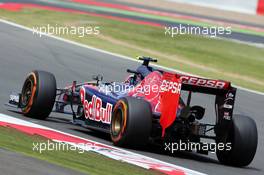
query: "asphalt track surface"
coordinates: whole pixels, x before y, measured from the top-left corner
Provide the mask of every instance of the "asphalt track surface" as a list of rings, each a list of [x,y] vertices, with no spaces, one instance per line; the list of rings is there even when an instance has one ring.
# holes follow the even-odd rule
[[[195,25],[189,25],[183,24],[176,22],[172,22],[164,20],[156,19],[151,19],[138,16],[134,16],[123,14],[112,12],[103,11],[99,10],[86,8],[86,7],[90,7],[84,4],[78,4],[81,6],[75,6],[73,2],[65,1],[60,2],[56,2],[56,3],[49,0],[0,0],[0,2],[12,2],[25,3],[29,3],[47,6],[57,7],[76,10],[87,12],[91,12],[110,16],[119,17],[137,20],[142,21],[146,21],[155,23],[159,24],[163,26],[172,27],[177,27],[181,26],[189,28],[189,27],[193,27]],[[221,38],[222,38],[238,40],[239,41],[252,43],[257,44],[264,44],[264,36],[260,36],[256,35],[237,32],[233,31],[230,35],[226,34],[220,35],[216,35]],[[163,11],[165,10],[149,8],[144,6],[140,6],[134,5],[127,3],[121,3],[121,4],[131,6],[145,8],[146,8],[154,10]],[[192,16],[197,17],[202,17],[197,15],[180,13],[176,11],[165,11],[172,13],[182,15]],[[106,2],[116,4],[120,4],[120,3],[113,0],[109,0],[111,1],[103,1]],[[223,20],[221,21],[242,24],[238,22],[230,21]],[[257,25],[249,24],[244,24],[247,25],[251,26],[255,26]],[[263,28],[264,27],[260,25],[256,26],[259,27]],[[210,19],[210,17],[203,17],[204,18]],[[216,19],[212,19],[210,20],[214,20]]]
[[[71,84],[72,80],[76,80],[80,82],[90,80],[93,75],[100,73],[104,76],[104,80],[109,81],[118,81],[122,80],[127,76],[126,71],[127,68],[136,68],[139,63],[129,60],[119,58],[115,56],[71,44],[44,36],[40,37],[28,31],[6,24],[0,22],[0,105],[0,112],[26,120],[53,128],[99,142],[111,145],[110,139],[108,135],[93,132],[83,128],[70,124],[71,116],[54,113],[45,121],[37,120],[24,117],[19,114],[7,110],[4,104],[9,100],[9,93],[13,91],[20,92],[25,76],[32,70],[38,69],[52,72],[56,76],[58,86],[61,87]],[[214,154],[207,156],[191,153],[184,153],[172,156],[166,155],[151,147],[139,151],[133,150],[138,153],[171,163],[202,172],[210,174],[221,175],[251,174],[252,175],[263,174],[264,154],[263,142],[264,130],[263,108],[264,100],[264,96],[251,93],[242,90],[238,90],[235,111],[234,112],[250,116],[257,122],[259,140],[257,153],[253,161],[248,167],[242,168],[238,168],[230,167],[219,164]],[[214,98],[210,96],[195,94],[193,99],[192,104],[198,104],[210,109],[207,110],[205,120],[209,122],[213,123],[213,110]],[[3,157],[0,155],[0,162],[2,162]]]

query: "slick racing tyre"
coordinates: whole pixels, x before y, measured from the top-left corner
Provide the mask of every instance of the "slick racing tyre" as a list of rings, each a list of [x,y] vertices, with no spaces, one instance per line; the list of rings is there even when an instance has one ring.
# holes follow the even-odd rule
[[[112,115],[110,130],[111,134],[111,138],[115,146],[130,147],[139,147],[147,144],[149,138],[151,133],[152,123],[152,112],[150,104],[146,101],[142,99],[139,99],[131,97],[124,97],[119,100],[116,104],[113,111],[113,117]]]
[[[226,150],[222,151],[217,150],[216,154],[217,154],[218,159],[221,163],[232,166],[239,166],[237,167],[245,166],[249,165],[253,159],[255,155],[257,147],[258,140],[258,136],[256,124],[253,119],[250,118],[246,116],[238,115],[234,115],[232,120],[232,124],[231,128],[227,131],[225,138],[226,139],[219,139],[225,142],[224,144],[229,143],[227,142],[231,143],[231,150],[229,151]]]
[[[26,116],[28,116],[34,118],[40,119],[44,119],[48,117],[51,112],[52,111],[56,96],[56,81],[54,75],[48,72],[42,71],[32,71],[27,77],[24,83],[21,94],[20,107],[21,105],[22,113]]]

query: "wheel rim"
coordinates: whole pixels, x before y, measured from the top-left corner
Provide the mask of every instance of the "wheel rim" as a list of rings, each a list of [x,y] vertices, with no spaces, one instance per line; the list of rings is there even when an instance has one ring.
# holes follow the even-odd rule
[[[21,103],[22,107],[25,107],[29,105],[32,95],[32,92],[34,84],[32,80],[28,79],[27,79],[24,85],[21,96]]]
[[[123,119],[123,112],[119,107],[115,113],[115,117],[113,118],[112,127],[112,132],[114,136],[119,135],[120,131],[121,132],[123,124],[122,125]]]

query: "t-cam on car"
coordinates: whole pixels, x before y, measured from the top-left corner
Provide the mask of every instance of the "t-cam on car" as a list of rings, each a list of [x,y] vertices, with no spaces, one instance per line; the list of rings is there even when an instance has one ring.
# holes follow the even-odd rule
[[[94,76],[92,81],[77,84],[75,80],[71,85],[64,88],[57,88],[56,81],[54,75],[48,72],[35,70],[28,74],[24,83],[21,93],[10,95],[9,106],[19,108],[25,116],[40,119],[44,119],[48,117],[52,111],[63,113],[70,113],[73,118],[73,123],[79,124],[93,130],[109,133],[112,141],[114,145],[124,147],[132,147],[136,148],[150,143],[162,145],[167,142],[197,143],[202,145],[201,139],[213,139],[216,144],[221,143],[226,144],[230,143],[230,149],[217,149],[216,152],[218,158],[221,163],[233,166],[247,166],[253,160],[257,147],[257,129],[254,120],[249,117],[241,115],[233,115],[233,111],[236,94],[236,88],[232,87],[230,82],[220,80],[216,80],[169,72],[154,68],[149,65],[150,62],[157,62],[157,60],[149,57],[138,57],[144,63],[136,70],[126,70],[131,75],[123,82],[104,82],[101,75]],[[190,106],[193,93],[199,93],[215,95],[215,124],[210,124],[202,123],[201,120],[204,116],[206,109],[199,105]],[[184,101],[181,95],[184,90],[187,94],[187,100]],[[66,112],[66,105],[71,111]],[[196,152],[205,153],[200,150]],[[207,134],[212,131],[214,134]]]

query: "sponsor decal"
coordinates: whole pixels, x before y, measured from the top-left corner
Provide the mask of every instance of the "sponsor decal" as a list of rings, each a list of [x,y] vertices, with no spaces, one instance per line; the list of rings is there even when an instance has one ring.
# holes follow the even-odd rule
[[[172,81],[164,80],[163,79],[161,86],[161,92],[170,92],[174,94],[180,94],[181,88],[181,83]]]
[[[233,107],[233,106],[225,103],[223,106],[224,108],[228,109],[232,109]]]
[[[231,117],[229,112],[224,112],[224,114],[223,118],[227,120],[231,120]]]
[[[230,92],[228,93],[227,93],[226,97],[229,98],[233,99],[234,98],[234,94]]]
[[[161,112],[160,123],[162,127],[162,137],[164,137],[166,128],[167,128],[175,121],[179,103],[181,87],[181,81],[175,74],[167,73],[167,72],[163,74],[163,79],[161,87],[161,89],[163,92],[161,94]]]
[[[112,111],[113,105],[109,103],[106,103],[106,107],[104,108],[103,106],[102,99],[98,97],[95,95],[92,96],[91,101],[89,101],[85,98],[86,92],[85,94],[85,89],[83,86],[80,91],[80,95],[81,101],[83,105],[84,110],[85,118],[88,119],[103,123],[110,124],[112,115]]]
[[[206,79],[195,77],[185,76],[181,76],[180,78],[183,84],[187,84],[200,86],[205,87],[220,89],[228,88],[226,87],[230,84],[227,82],[218,80],[214,80]]]
[[[9,102],[11,104],[15,105],[19,105],[19,95],[12,95],[14,94],[10,95]]]
[[[19,96],[17,95],[10,95],[10,99],[8,100],[12,101],[17,102],[19,101]]]
[[[223,108],[230,109],[234,108],[233,107],[234,95],[232,92],[228,92],[226,95],[226,99],[224,101]]]

